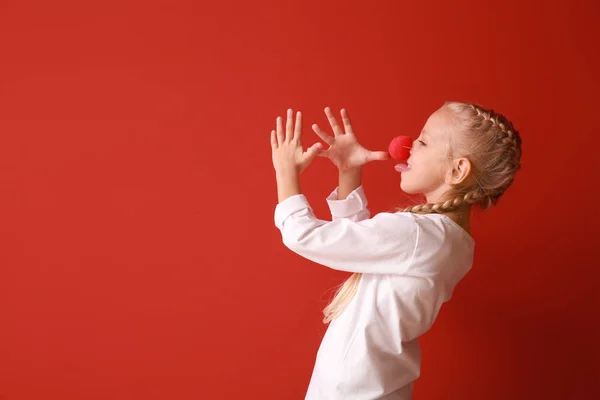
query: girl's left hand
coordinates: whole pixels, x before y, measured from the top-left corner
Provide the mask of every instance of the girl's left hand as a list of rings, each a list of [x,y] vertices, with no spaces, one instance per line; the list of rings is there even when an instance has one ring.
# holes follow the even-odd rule
[[[276,121],[276,130],[271,131],[272,162],[277,173],[294,172],[298,174],[304,170],[321,150],[321,143],[315,143],[304,152],[301,144],[302,124],[302,116],[300,112],[297,113],[296,120],[294,126],[292,109],[288,109],[287,114],[286,128],[284,133],[282,118],[278,117]]]

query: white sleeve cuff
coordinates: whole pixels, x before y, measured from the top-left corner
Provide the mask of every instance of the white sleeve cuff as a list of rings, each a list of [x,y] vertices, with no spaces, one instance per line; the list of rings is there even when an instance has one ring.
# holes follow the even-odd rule
[[[312,209],[306,198],[303,194],[298,194],[289,197],[276,205],[274,216],[275,225],[278,229],[282,230],[283,223],[289,216],[298,211],[307,208],[312,211]]]
[[[346,199],[338,200],[338,191],[339,187],[336,187],[326,199],[331,213],[332,217],[337,218],[345,218],[354,215],[363,210],[367,207],[368,203],[363,187],[361,185],[349,194]]]

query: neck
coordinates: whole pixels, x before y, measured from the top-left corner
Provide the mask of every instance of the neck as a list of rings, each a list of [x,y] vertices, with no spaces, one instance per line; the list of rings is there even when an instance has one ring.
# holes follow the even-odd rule
[[[449,217],[466,231],[470,234],[470,206],[466,208],[462,207],[457,210],[451,211],[443,214]]]
[[[470,234],[470,217],[471,205],[463,204],[456,209],[451,211],[445,212],[443,214],[449,217],[466,231]],[[431,204],[440,203],[448,199],[445,195],[447,191],[440,188],[439,190],[431,193],[426,194],[426,201]]]

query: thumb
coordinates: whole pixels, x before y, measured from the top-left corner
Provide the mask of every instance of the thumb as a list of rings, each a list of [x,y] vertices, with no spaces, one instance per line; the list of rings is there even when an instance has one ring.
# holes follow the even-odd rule
[[[328,150],[322,150],[322,148],[320,148],[319,150],[318,148],[317,156],[322,157],[329,157],[330,153],[330,151]]]
[[[307,149],[305,153],[305,159],[308,161],[312,160],[313,158],[319,154],[322,148],[322,144],[318,142],[317,142]]]
[[[390,156],[388,152],[384,151],[373,151],[375,152],[370,152],[367,158],[367,161],[380,161],[389,160]]]

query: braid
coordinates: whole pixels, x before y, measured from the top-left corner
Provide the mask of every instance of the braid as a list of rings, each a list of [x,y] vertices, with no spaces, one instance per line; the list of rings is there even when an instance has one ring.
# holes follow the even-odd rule
[[[456,210],[461,206],[467,204],[472,205],[477,204],[481,204],[484,209],[489,208],[493,202],[490,196],[488,196],[478,188],[470,191],[465,194],[458,195],[453,199],[443,202],[422,204],[405,208],[402,212],[423,213],[442,213]],[[485,198],[487,198],[487,202],[483,205],[482,203]]]
[[[485,121],[489,121],[493,126],[497,127],[500,133],[499,135],[499,142],[510,147],[517,157],[515,157],[515,166],[517,171],[520,167],[521,139],[519,134],[508,120],[501,114],[495,113],[493,109],[487,111],[469,102],[469,107],[477,113],[477,115]]]

